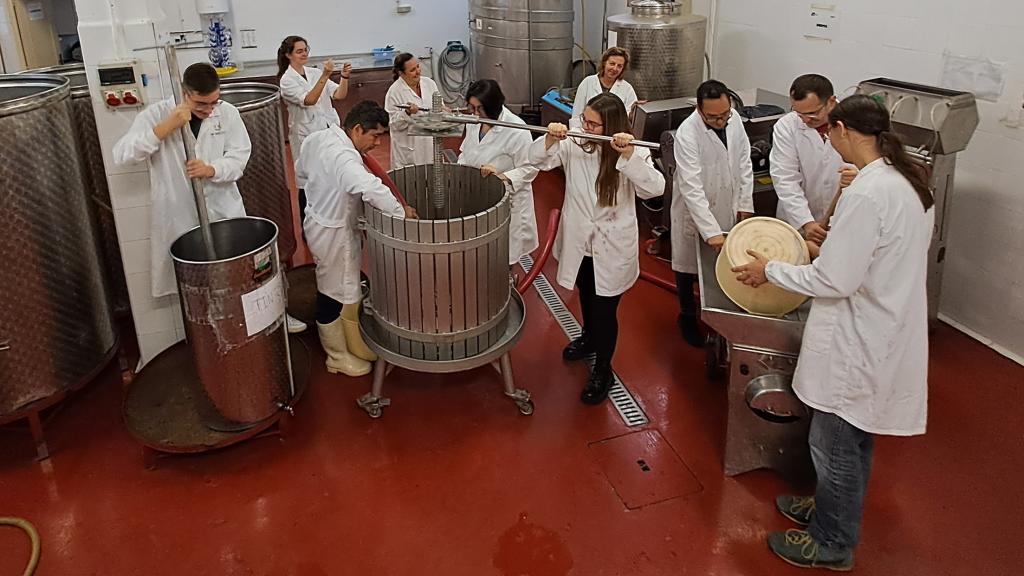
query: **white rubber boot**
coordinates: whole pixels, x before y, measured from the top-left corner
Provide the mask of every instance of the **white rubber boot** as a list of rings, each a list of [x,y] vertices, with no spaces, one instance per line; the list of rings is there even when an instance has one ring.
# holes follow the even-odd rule
[[[359,307],[361,305],[357,304],[345,304],[341,315],[341,319],[343,323],[346,342],[350,353],[361,359],[372,362],[377,360],[377,356],[365,343],[361,334],[358,321]]]
[[[317,326],[321,344],[327,355],[326,368],[329,373],[339,373],[356,378],[370,373],[372,367],[371,363],[349,353],[346,343],[343,321],[340,317],[329,324],[317,323]]]

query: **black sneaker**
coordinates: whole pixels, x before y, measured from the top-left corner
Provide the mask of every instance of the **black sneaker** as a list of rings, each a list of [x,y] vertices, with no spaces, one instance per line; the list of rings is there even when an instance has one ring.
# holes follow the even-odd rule
[[[777,510],[785,517],[798,524],[805,526],[809,525],[815,510],[815,501],[813,496],[807,497],[784,495],[776,498],[775,502]]]
[[[613,383],[613,374],[610,366],[602,367],[595,367],[588,381],[581,394],[581,401],[586,404],[591,405],[596,405],[600,404],[607,398],[609,390]]]
[[[704,344],[699,332],[697,316],[689,314],[679,314],[677,321],[681,334],[685,342],[691,346],[697,348],[702,348]]]
[[[563,350],[562,356],[565,361],[578,361],[584,359],[595,351],[592,343],[585,333],[570,342]]]
[[[767,540],[770,549],[783,560],[792,565],[805,568],[822,568],[837,571],[847,571],[852,570],[854,564],[852,550],[834,550],[820,545],[805,530],[791,529],[784,533],[778,532],[770,534]]]

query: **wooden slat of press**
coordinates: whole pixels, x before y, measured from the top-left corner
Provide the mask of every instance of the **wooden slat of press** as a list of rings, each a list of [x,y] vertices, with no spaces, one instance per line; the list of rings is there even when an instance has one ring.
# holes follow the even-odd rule
[[[393,323],[397,321],[397,297],[394,270],[395,251],[393,247],[385,246],[383,252],[383,266],[384,274],[387,279],[386,296],[386,306],[381,312],[388,321]],[[381,219],[382,221],[381,232],[388,237],[393,237],[394,221],[389,215],[382,213]]]
[[[420,258],[419,254],[407,254],[409,268],[408,285],[410,309],[410,330],[419,332],[423,330],[423,312],[421,288],[422,280]],[[420,239],[420,226],[418,220],[408,220],[405,222],[406,228],[406,239],[417,243]],[[417,359],[424,359],[423,343],[413,341],[410,346],[410,356]]]
[[[452,332],[452,317],[451,302],[452,280],[450,274],[450,254],[446,253],[434,254],[437,316],[437,322],[436,326],[439,333]],[[449,229],[448,220],[434,223],[434,242],[448,242],[449,236]],[[452,360],[452,344],[446,343],[439,346],[439,360]]]
[[[421,293],[423,313],[423,332],[429,334],[437,333],[436,278],[433,255],[425,254],[420,256],[421,278]],[[428,221],[422,221],[420,225],[420,243],[433,243],[433,224]],[[424,348],[427,360],[437,360],[436,353],[436,346],[426,345]]]
[[[450,263],[452,318],[452,331],[466,330],[466,310],[464,261],[465,257],[463,250],[452,253]],[[451,221],[449,227],[449,237],[451,241],[458,241],[464,239],[464,219],[458,218]],[[466,357],[466,344],[464,340],[458,340],[453,347],[453,359],[461,359]]]
[[[373,251],[370,255],[372,262],[371,277],[371,285],[372,303],[375,311],[383,312],[386,308],[386,286],[388,281],[384,272],[383,261],[383,244],[377,240],[370,247]],[[367,221],[368,226],[375,230],[380,230],[381,226],[380,212],[372,208]]]
[[[408,272],[408,259],[406,251],[395,250],[394,265],[394,275],[392,281],[396,285],[397,301],[397,325],[409,329],[409,310],[410,306]],[[393,237],[402,240],[406,240],[406,219],[396,219],[393,228]],[[403,355],[407,356],[410,354],[409,347],[409,340],[399,337],[397,350]]]
[[[464,263],[465,311],[465,325],[467,329],[480,325],[477,282],[477,271],[478,261],[477,254],[478,248],[474,248],[465,252]],[[476,238],[478,218],[473,215],[464,219],[464,230],[463,235],[464,239]],[[479,353],[478,338],[474,337],[466,341],[466,352],[468,358]]]
[[[490,319],[490,302],[492,291],[490,276],[489,252],[488,245],[477,247],[477,284],[478,322],[483,323]],[[477,232],[478,236],[486,233],[490,228],[491,224],[487,212],[478,218],[478,227]],[[490,346],[489,339],[482,337],[479,344],[481,353]]]

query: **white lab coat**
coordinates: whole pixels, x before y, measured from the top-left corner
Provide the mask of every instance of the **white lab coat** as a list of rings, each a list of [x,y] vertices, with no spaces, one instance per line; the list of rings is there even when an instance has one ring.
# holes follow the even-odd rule
[[[823,139],[818,131],[807,126],[794,111],[780,118],[774,128],[773,144],[770,156],[770,172],[779,202],[776,215],[798,230],[811,221],[823,222],[835,194],[839,192],[840,176],[839,171],[844,165],[843,160],[827,140]]]
[[[727,149],[714,131],[707,127],[699,113],[693,112],[677,129],[674,141],[674,153],[676,165],[671,212],[672,268],[676,272],[697,274],[697,233],[705,240],[728,231],[735,225],[737,212],[753,212],[753,175],[749,142],[739,114],[734,111],[726,127]]]
[[[192,188],[185,172],[186,157],[181,134],[177,130],[161,142],[152,129],[164,120],[175,107],[173,100],[165,100],[149,106],[136,117],[130,129],[113,147],[113,162],[118,165],[148,160],[151,192],[151,283],[153,297],[160,297],[176,293],[177,289],[170,252],[170,245],[184,233],[199,225]],[[214,167],[216,176],[203,182],[210,221],[246,216],[245,209],[236,182],[242,175],[250,156],[251,146],[248,134],[237,109],[228,102],[221,102],[202,123],[195,149],[197,158]]]
[[[900,173],[880,159],[866,166],[842,195],[833,218],[831,230],[818,258],[812,264],[800,267],[772,261],[766,269],[768,280],[782,288],[815,298],[803,334],[802,346],[793,382],[795,392],[803,402],[819,410],[833,413],[866,432],[899,436],[922,434],[926,428],[928,347],[926,280],[928,253],[934,222],[934,210],[924,211],[915,191]]]
[[[340,125],[340,118],[332,103],[332,95],[340,86],[329,78],[319,98],[311,107],[304,104],[305,98],[311,92],[323,73],[321,69],[308,66],[304,67],[305,78],[290,65],[280,79],[280,86],[282,97],[286,103],[288,114],[289,141],[291,145],[293,158],[297,159],[301,151],[301,146],[306,137],[317,131],[325,129],[333,125]]]
[[[401,105],[415,104],[423,111],[431,110],[433,95],[438,90],[436,84],[432,79],[420,76],[420,89],[422,96],[417,96],[416,92],[400,77],[391,86],[386,95],[384,109],[390,116],[390,144],[391,158],[390,165],[393,170],[416,164],[433,164],[433,138],[426,136],[412,136],[407,132],[411,126],[411,120],[405,110],[397,107]]]
[[[528,131],[494,125],[480,140],[480,125],[472,124],[467,126],[458,161],[460,165],[479,167],[486,164],[492,165],[510,181],[513,190],[511,199],[512,217],[510,224],[509,261],[511,266],[519,261],[520,257],[535,250],[539,245],[536,217],[534,208],[532,183],[538,172],[537,168],[529,163],[529,148],[533,141]],[[507,109],[503,108],[499,121],[526,125],[524,121]]]
[[[581,117],[586,106],[590,99],[604,92],[603,88],[597,75],[586,76],[577,89],[570,124],[574,128],[579,128],[582,124]],[[623,101],[627,114],[632,113],[634,104],[638,101],[637,95],[631,84],[620,78],[614,82],[609,92],[617,96]]]
[[[593,258],[597,296],[619,296],[631,287],[639,276],[639,235],[634,196],[644,199],[660,196],[664,191],[664,177],[653,165],[648,149],[637,147],[629,160],[619,158],[615,166],[620,173],[616,205],[604,207],[598,205],[596,182],[600,168],[600,149],[589,155],[571,139],[562,140],[546,150],[544,135],[529,148],[529,161],[543,171],[562,166],[566,174],[566,187],[559,229],[555,240],[554,255],[559,263],[557,281],[563,288],[570,289],[574,287],[580,265],[585,255]]]
[[[404,217],[404,209],[387,186],[367,169],[361,156],[345,132],[337,125],[308,136],[303,146],[296,169],[306,182],[307,207],[303,227],[307,243],[316,265],[317,288],[321,292],[344,304],[358,303],[361,299],[360,282],[360,269],[362,261],[361,237],[358,224],[364,200],[391,216]]]

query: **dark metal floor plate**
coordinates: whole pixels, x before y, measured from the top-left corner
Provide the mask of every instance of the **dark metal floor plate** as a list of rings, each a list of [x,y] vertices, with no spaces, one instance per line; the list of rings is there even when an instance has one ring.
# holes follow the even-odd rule
[[[622,436],[589,444],[591,453],[615,491],[628,509],[634,509],[700,492],[703,487],[672,447],[657,430],[643,430]]]

